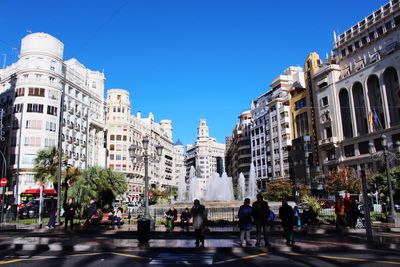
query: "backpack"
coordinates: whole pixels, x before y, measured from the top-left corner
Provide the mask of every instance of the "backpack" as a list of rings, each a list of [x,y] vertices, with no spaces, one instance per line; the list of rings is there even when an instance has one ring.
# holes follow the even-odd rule
[[[275,220],[275,214],[272,209],[271,211],[270,209],[270,214],[268,219],[271,223],[272,222]]]

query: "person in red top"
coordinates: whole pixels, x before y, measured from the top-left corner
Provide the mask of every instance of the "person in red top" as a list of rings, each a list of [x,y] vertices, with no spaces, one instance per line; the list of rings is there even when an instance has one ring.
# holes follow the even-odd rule
[[[350,195],[351,194],[347,193],[344,198],[344,203],[345,217],[345,221],[347,226],[351,226],[351,218],[352,204],[352,200],[350,199]]]
[[[345,211],[342,199],[339,195],[338,193],[336,196],[335,206],[336,222],[336,229],[337,229],[341,228],[344,224],[344,217]]]

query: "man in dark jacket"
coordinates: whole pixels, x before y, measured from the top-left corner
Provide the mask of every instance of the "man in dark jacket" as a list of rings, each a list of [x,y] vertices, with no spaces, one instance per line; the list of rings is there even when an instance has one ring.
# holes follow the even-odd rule
[[[65,229],[69,228],[68,227],[68,223],[70,222],[70,227],[72,231],[73,227],[73,219],[75,214],[76,208],[75,204],[73,200],[73,198],[69,198],[67,203],[66,204],[64,208],[65,214]]]
[[[195,230],[196,242],[195,241],[196,246],[204,246],[205,232],[206,226],[207,214],[204,206],[199,203],[201,202],[198,199],[194,200],[194,205],[191,210],[191,214],[193,219],[193,226]]]
[[[260,246],[261,235],[261,231],[262,229],[265,245],[265,246],[269,246],[270,245],[268,241],[267,234],[267,225],[268,219],[270,215],[270,210],[267,202],[263,200],[263,197],[261,193],[257,194],[257,201],[254,202],[252,206],[252,214],[253,220],[256,226],[256,246]]]
[[[294,217],[294,213],[293,209],[289,204],[288,206],[287,199],[283,197],[282,204],[282,205],[279,210],[279,216],[281,220],[283,229],[283,234],[286,239],[286,245],[294,244],[293,231]]]

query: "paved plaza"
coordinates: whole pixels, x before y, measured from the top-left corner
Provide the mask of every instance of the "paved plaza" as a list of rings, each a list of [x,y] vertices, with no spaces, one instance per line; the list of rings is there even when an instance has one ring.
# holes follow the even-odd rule
[[[157,227],[151,239],[147,245],[138,244],[136,231],[127,226],[118,230],[108,229],[78,229],[74,231],[35,229],[23,229],[0,232],[0,265],[9,266],[97,266],[168,266],[191,265],[208,266],[212,265],[239,266],[247,265],[254,266],[265,266],[265,264],[284,266],[340,266],[344,265],[375,266],[400,265],[400,233],[384,231],[383,228],[374,228],[374,244],[365,243],[365,229],[346,229],[339,233],[330,224],[306,228],[296,232],[296,242],[294,246],[286,246],[279,226],[270,234],[269,239],[271,247],[254,247],[255,239],[251,246],[242,247],[238,239],[238,234],[233,227],[213,227],[205,242],[205,248],[196,248],[192,231],[183,231],[179,228],[175,228],[174,232],[165,232],[163,227]]]

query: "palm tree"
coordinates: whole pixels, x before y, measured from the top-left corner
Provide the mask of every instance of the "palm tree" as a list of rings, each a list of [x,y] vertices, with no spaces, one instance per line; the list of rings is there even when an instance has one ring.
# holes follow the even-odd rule
[[[35,181],[44,182],[42,183],[52,182],[56,189],[58,162],[58,152],[56,147],[51,147],[51,148],[40,150],[37,155],[34,162],[35,162],[34,173],[35,171],[34,177]]]
[[[126,191],[127,186],[123,174],[117,173],[107,168],[108,169],[97,167],[91,167],[84,170],[80,178],[71,188],[70,195],[75,198],[78,207],[78,214],[82,215],[84,210],[89,204],[91,199],[95,199],[99,203],[101,207],[105,207],[110,206],[115,199],[117,195],[122,194]]]
[[[68,191],[69,187],[73,186],[79,179],[81,175],[81,171],[79,168],[71,166],[72,165],[67,165],[64,175],[64,181],[63,185],[65,186],[64,199],[63,205],[65,206],[67,202],[68,195]]]

